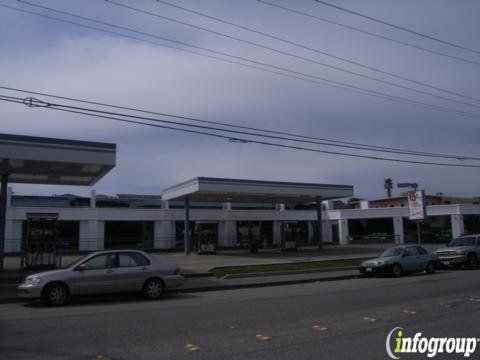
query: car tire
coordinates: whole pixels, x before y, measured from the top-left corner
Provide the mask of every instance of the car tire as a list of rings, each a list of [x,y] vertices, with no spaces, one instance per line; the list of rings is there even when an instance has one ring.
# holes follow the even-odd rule
[[[392,267],[392,273],[394,277],[399,277],[403,274],[403,270],[401,266],[398,264],[394,264]]]
[[[60,306],[64,305],[67,301],[69,295],[67,287],[61,283],[51,283],[53,284],[48,284],[45,288],[42,293],[42,297],[41,298],[43,302],[49,306]]]
[[[470,269],[474,269],[478,268],[478,259],[476,255],[472,253],[473,254],[469,254],[467,258],[467,267]]]
[[[143,294],[147,299],[154,300],[159,298],[163,296],[164,290],[164,284],[162,280],[155,278],[146,281],[143,287]]]
[[[426,270],[427,274],[434,274],[436,270],[435,262],[431,261],[427,264]]]

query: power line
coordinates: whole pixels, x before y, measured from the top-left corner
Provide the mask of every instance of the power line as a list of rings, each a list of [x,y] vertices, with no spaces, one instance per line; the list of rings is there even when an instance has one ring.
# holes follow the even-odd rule
[[[1,89],[29,94],[38,95],[70,101],[124,110],[134,111],[136,112],[173,118],[203,123],[219,125],[229,127],[263,132],[265,133],[283,135],[305,139],[314,140],[325,141],[339,144],[350,145],[361,147],[361,150],[394,150],[395,152],[412,155],[422,156],[422,155],[435,157],[452,158],[460,160],[480,160],[480,158],[460,155],[451,155],[427,152],[423,152],[411,150],[387,147],[363,144],[322,138],[271,130],[262,129],[221,122],[212,121],[185,116],[166,113],[164,112],[157,112],[141,109],[104,103],[93,101],[50,94],[46,93],[3,86],[0,86]]]
[[[259,66],[256,66],[200,53],[193,51],[179,48],[172,46],[146,40],[141,40],[149,43],[206,57],[264,71],[271,73],[314,83],[318,83],[322,85],[377,98],[439,111],[463,116],[477,118],[477,114],[467,112],[443,106],[431,104],[385,93],[380,91],[371,90],[362,87],[336,81],[278,66],[219,51],[206,48],[176,40],[114,24],[109,23],[74,14],[69,14],[71,16],[98,23],[123,30],[155,38],[184,46],[190,47],[211,53],[255,64]],[[83,27],[125,37],[132,39],[139,40],[140,38],[123,34],[78,23],[51,16],[9,6],[0,4],[0,6],[21,12]],[[264,70],[261,66],[270,68]],[[37,7],[40,5],[32,5]],[[61,12],[59,10],[54,11]]]
[[[441,43],[447,45],[454,47],[471,52],[476,54],[480,54],[480,51],[458,44],[440,39],[436,37],[430,35],[424,34],[414,30],[401,26],[390,23],[383,20],[353,11],[333,4],[320,0],[314,0],[318,3],[361,17],[390,27],[410,33],[421,37]]]
[[[371,66],[367,65],[321,50],[271,34],[238,24],[188,8],[184,7],[161,0],[155,0],[159,3],[187,12],[206,18],[256,34],[307,50],[315,52],[319,54],[349,63],[357,66],[402,80],[443,92],[476,101],[480,101],[480,99],[436,86],[387,71]],[[136,10],[160,17],[167,20],[176,21],[176,20],[163,16],[138,9]],[[115,5],[133,9],[132,7],[110,0],[105,0],[105,1]]]
[[[320,21],[331,24],[364,34],[374,37],[389,41],[394,43],[412,48],[433,54],[475,65],[480,67],[480,62],[475,61],[459,57],[413,44],[402,41],[395,39],[379,34],[367,31],[362,29],[338,22],[334,21],[314,15],[291,8],[287,7],[264,0],[257,0],[257,1],[266,5],[287,11],[293,13],[311,18]]]
[[[338,71],[346,73],[384,84],[396,87],[401,89],[406,90],[452,102],[477,108],[480,108],[480,105],[473,104],[428,92],[399,84],[389,81],[380,79],[336,66],[331,65],[309,58],[291,53],[286,51],[280,50],[251,41],[246,40],[209,29],[158,14],[133,7],[110,0],[104,0],[107,2],[126,9],[176,23],[227,38],[254,46],[283,55],[291,57],[312,63]],[[20,2],[25,4],[70,16],[77,16],[77,15],[67,12],[31,3],[23,0],[17,0]],[[81,18],[97,22],[98,20],[81,16]],[[480,99],[476,99],[475,100],[480,101]]]
[[[336,86],[319,80],[315,80],[294,75],[257,66],[206,54],[157,42],[105,29],[68,20],[63,19],[56,17],[35,12],[6,5],[0,3],[0,7],[6,8],[31,15],[48,19],[76,26],[125,38],[161,47],[196,55],[223,62],[242,66],[248,68],[259,70],[270,73],[290,78],[306,81],[353,92],[361,93],[363,92],[351,89],[347,89],[348,86],[343,87],[340,85]],[[384,98],[380,96],[370,95],[379,98]],[[408,100],[404,100],[404,103],[408,103]],[[385,98],[390,95],[384,95]]]
[[[362,150],[367,151],[384,152],[429,157],[446,157],[444,156],[439,156],[423,154],[415,154],[410,151],[409,152],[372,149],[349,145],[341,145],[315,141],[302,140],[289,137],[280,136],[276,136],[254,133],[243,131],[225,129],[208,126],[196,125],[174,121],[163,120],[155,118],[141,116],[129,115],[128,117],[140,120],[144,120],[169,124],[170,125],[179,125],[188,127],[199,128],[203,130],[217,131],[243,135],[254,136],[278,140],[283,140],[304,143],[338,147]],[[30,107],[52,107],[78,111],[85,111],[97,113],[104,115],[114,116],[128,116],[122,113],[85,108],[76,106],[65,105],[47,102],[32,98],[26,98],[23,103]],[[19,100],[16,98],[2,95],[2,98]],[[448,158],[459,158],[451,156],[445,156]]]
[[[477,168],[480,168],[480,165],[443,163],[409,160],[372,156],[356,154],[336,152],[311,148],[262,141],[242,138],[231,138],[233,137],[208,132],[174,127],[120,118],[115,116],[95,114],[91,112],[59,108],[56,105],[39,101],[45,105],[41,105],[33,106],[41,108],[60,111],[93,117],[113,120],[122,122],[148,126],[202,135],[236,141],[243,143],[251,143],[281,148],[307,151],[332,155],[337,155],[358,158],[396,162],[423,165],[428,165],[452,167]],[[14,102],[19,103],[20,97],[17,101],[9,99],[4,99],[0,95],[0,101]],[[124,113],[123,117],[132,117],[129,115]],[[28,99],[23,99],[23,103],[28,102]],[[96,112],[93,109],[88,111]]]
[[[354,149],[368,151],[393,153],[413,156],[432,157],[441,157],[454,158],[458,160],[458,157],[450,156],[444,156],[421,154],[415,154],[411,152],[373,149],[369,149],[362,147],[350,145],[344,145],[334,144],[316,141],[295,139],[296,138],[282,136],[261,134],[244,131],[224,129],[210,126],[182,123],[175,121],[162,120],[155,118],[132,115],[127,115],[120,113],[86,108],[68,105],[64,105],[52,103],[48,103],[41,101],[31,101],[35,99],[30,98],[27,105],[31,107],[54,107],[67,109],[69,110],[94,112],[99,114],[113,116],[126,116],[138,120],[144,120],[169,124],[170,125],[178,125],[206,130],[224,132],[236,134],[266,138],[277,140],[293,141],[303,143],[320,145]],[[475,159],[480,161],[480,158]]]

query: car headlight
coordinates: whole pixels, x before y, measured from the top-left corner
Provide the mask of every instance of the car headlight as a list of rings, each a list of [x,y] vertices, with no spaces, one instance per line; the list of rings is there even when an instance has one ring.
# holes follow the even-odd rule
[[[36,285],[40,284],[41,280],[41,278],[26,278],[24,282],[25,285]]]
[[[466,253],[466,252],[462,250],[459,250],[455,251],[455,254],[460,255],[465,255]]]
[[[381,266],[387,263],[385,262],[387,261],[380,261],[376,262],[377,267],[378,266]]]

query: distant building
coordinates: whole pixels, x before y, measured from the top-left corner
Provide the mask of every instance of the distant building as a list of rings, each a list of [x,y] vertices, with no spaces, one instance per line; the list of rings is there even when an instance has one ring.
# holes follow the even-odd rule
[[[367,201],[368,205],[367,207],[363,206],[365,201],[365,200],[360,201],[350,202],[350,207],[355,209],[370,208],[406,207],[408,207],[408,203],[407,196],[407,195],[387,198],[383,198],[372,200]],[[460,204],[465,204],[480,205],[480,198],[477,197],[473,198],[457,197],[441,195],[426,195],[426,205],[429,206],[441,205]]]

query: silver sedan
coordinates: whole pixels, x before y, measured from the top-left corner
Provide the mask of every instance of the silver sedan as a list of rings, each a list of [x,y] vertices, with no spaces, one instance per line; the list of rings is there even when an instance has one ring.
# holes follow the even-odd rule
[[[147,299],[156,299],[162,296],[165,288],[171,288],[180,286],[184,280],[177,265],[162,262],[147,253],[136,250],[117,250],[115,251],[103,251],[95,252],[81,258],[63,269],[38,273],[29,276],[24,279],[23,283],[18,286],[18,293],[20,297],[29,298],[40,298],[47,304],[51,306],[59,306],[64,304],[70,296],[109,293],[136,292],[142,292]]]

